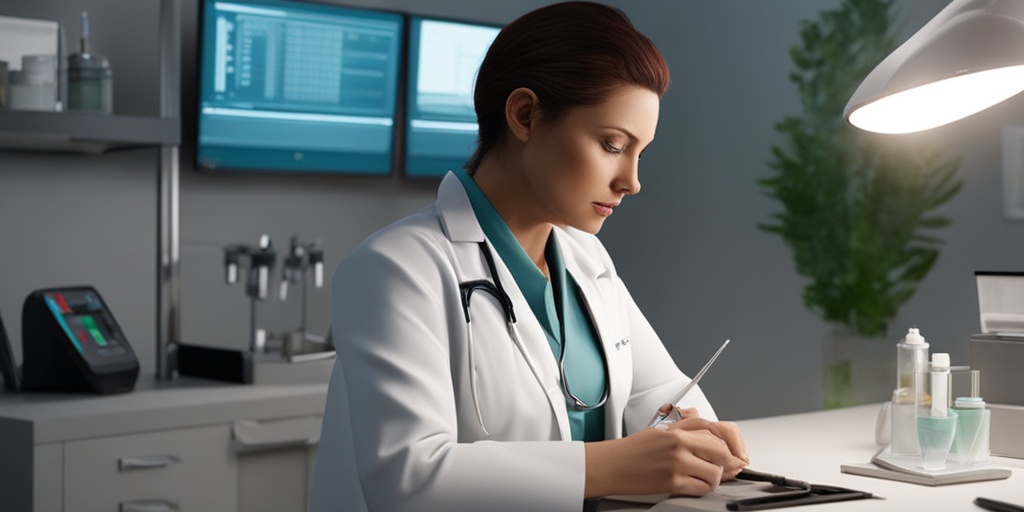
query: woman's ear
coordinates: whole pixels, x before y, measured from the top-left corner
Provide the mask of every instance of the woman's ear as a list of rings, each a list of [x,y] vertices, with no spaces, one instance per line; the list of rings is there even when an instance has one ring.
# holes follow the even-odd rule
[[[540,114],[539,101],[535,93],[529,88],[521,87],[512,91],[507,98],[505,107],[506,121],[511,135],[521,142],[527,142],[532,129]]]

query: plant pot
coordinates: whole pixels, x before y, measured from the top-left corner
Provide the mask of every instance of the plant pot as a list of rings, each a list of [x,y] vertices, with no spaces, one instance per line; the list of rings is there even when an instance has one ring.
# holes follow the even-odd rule
[[[865,337],[837,328],[826,337],[822,353],[824,408],[829,409],[883,402],[891,399],[896,377],[896,341],[885,337]]]

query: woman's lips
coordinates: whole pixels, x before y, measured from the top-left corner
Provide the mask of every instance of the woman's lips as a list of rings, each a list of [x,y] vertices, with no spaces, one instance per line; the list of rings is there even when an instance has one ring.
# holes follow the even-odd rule
[[[613,203],[605,203],[596,202],[592,203],[595,210],[599,215],[606,217],[610,216],[617,205]]]

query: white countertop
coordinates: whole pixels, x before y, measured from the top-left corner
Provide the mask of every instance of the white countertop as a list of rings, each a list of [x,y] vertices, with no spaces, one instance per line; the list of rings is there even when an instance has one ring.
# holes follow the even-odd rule
[[[972,503],[975,498],[982,497],[1024,506],[1024,460],[992,457],[992,461],[1013,471],[1008,479],[938,486],[934,487],[841,473],[840,466],[845,463],[867,463],[879,448],[874,441],[875,426],[880,404],[748,420],[737,422],[743,434],[751,460],[750,468],[816,484],[827,484],[869,492],[884,499],[862,500],[792,507],[801,510],[820,510],[824,512],[867,511],[962,511],[983,510]],[[614,509],[617,510],[648,510],[642,507]]]

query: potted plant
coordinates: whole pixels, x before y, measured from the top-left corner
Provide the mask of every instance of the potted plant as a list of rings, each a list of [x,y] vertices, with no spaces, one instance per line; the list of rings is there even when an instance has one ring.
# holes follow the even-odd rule
[[[896,47],[890,23],[892,0],[844,0],[836,9],[823,11],[816,21],[804,21],[800,27],[801,43],[790,51],[796,69],[789,78],[798,87],[803,113],[786,117],[774,127],[784,142],[771,148],[773,175],[757,180],[763,191],[780,202],[783,208],[758,228],[782,237],[793,252],[797,273],[809,279],[802,293],[805,305],[834,328],[836,343],[848,345],[861,338],[884,338],[901,305],[911,298],[938,258],[941,240],[929,233],[952,222],[935,210],[955,196],[962,184],[956,177],[961,158],[940,158],[933,148],[907,137],[873,134],[851,127],[842,117],[844,106],[864,76]],[[859,401],[848,396],[857,369],[845,356],[826,363],[826,407],[844,406]]]

